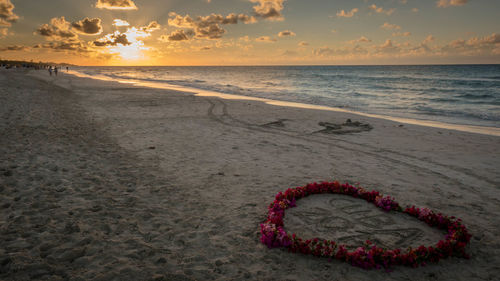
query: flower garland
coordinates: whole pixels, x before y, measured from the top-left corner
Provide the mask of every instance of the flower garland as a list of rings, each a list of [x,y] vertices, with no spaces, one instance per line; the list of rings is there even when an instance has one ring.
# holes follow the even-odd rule
[[[469,243],[471,236],[460,220],[437,213],[425,208],[408,207],[404,209],[391,197],[384,197],[377,191],[367,191],[360,187],[355,187],[348,184],[340,184],[337,181],[333,182],[313,183],[302,187],[290,188],[283,193],[279,192],[276,196],[274,202],[269,205],[267,221],[261,224],[261,242],[271,248],[283,247],[294,253],[310,254],[316,256],[340,260],[365,269],[382,268],[388,269],[394,265],[401,265],[415,267],[422,266],[429,262],[435,262],[451,256],[470,258],[465,252],[465,247]],[[367,241],[365,247],[360,247],[351,252],[346,249],[345,245],[339,245],[333,241],[316,238],[304,240],[294,234],[290,235],[284,229],[283,219],[287,208],[296,207],[296,200],[313,194],[326,194],[324,193],[343,194],[363,199],[374,204],[385,211],[395,211],[405,213],[427,223],[430,227],[436,227],[447,231],[446,237],[434,246],[421,246],[415,249],[410,247],[406,251],[381,248]]]

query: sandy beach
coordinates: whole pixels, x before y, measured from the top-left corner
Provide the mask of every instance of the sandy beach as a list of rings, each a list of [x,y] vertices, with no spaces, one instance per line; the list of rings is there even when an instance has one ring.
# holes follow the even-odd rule
[[[63,73],[54,78],[44,71],[2,70],[0,77],[0,280],[496,280],[500,272],[500,137],[496,136],[406,124],[348,113],[269,105],[258,101],[223,99],[164,89],[157,89],[78,77]],[[259,224],[266,219],[267,207],[279,191],[313,182],[334,180],[356,184],[395,197],[400,204],[424,207],[461,218],[473,236],[467,250],[471,259],[451,258],[419,268],[396,267],[389,274],[383,270],[366,271],[341,262],[290,253],[280,249],[270,250],[260,242]],[[336,195],[306,197],[287,213],[285,226],[301,236],[334,239],[355,248],[368,238],[390,248],[435,244],[445,235],[408,216],[386,213],[363,201]]]

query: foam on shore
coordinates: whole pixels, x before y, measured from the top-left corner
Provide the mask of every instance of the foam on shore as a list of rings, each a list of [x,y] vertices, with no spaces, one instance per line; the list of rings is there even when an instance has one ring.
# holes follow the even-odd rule
[[[166,83],[152,82],[146,82],[135,80],[121,80],[113,79],[104,75],[96,76],[87,75],[76,71],[69,71],[70,74],[80,77],[88,78],[107,81],[113,81],[128,84],[132,84],[136,86],[179,91],[184,92],[193,93],[199,96],[207,96],[216,97],[224,99],[258,101],[272,105],[308,109],[331,111],[349,113],[367,117],[387,120],[407,124],[423,126],[481,134],[496,136],[500,136],[500,128],[492,127],[468,125],[454,124],[428,120],[422,120],[367,113],[360,112],[333,107],[293,102],[275,100],[263,98],[244,96],[224,93],[176,85]]]

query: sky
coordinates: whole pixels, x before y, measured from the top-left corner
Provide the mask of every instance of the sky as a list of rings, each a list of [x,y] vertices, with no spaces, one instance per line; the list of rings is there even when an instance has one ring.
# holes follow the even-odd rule
[[[73,63],[80,65],[360,65],[386,64],[441,64],[500,63],[500,1],[495,0],[123,0],[0,0],[0,58]]]

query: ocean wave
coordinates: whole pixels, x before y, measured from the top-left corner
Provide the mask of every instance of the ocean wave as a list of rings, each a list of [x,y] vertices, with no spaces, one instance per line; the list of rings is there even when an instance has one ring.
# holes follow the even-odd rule
[[[77,69],[91,76],[102,75],[118,81],[133,81],[163,83],[231,94],[353,109],[362,112],[378,114],[389,114],[400,117],[417,116],[431,120],[451,120],[456,123],[473,124],[480,125],[484,124],[491,125],[488,121],[499,119],[500,87],[499,76],[494,76],[499,66],[373,66],[325,67],[321,66],[265,67],[252,67],[82,67]]]
[[[423,115],[443,116],[452,117],[460,117],[464,118],[491,121],[500,121],[500,114],[496,113],[479,112],[471,111],[460,110],[442,109],[434,108],[426,106],[418,106],[413,109],[415,109],[415,113]]]
[[[491,94],[475,94],[468,93],[464,94],[458,96],[461,98],[468,99],[479,99],[496,98],[500,98],[500,96],[495,97],[495,95]]]

